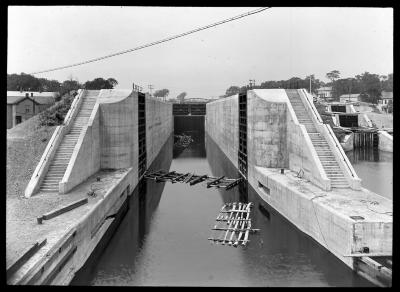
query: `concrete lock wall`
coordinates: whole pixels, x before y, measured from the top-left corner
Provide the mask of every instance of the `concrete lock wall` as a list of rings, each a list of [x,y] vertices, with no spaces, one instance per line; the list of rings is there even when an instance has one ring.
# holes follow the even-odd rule
[[[124,168],[132,166],[137,170],[137,162],[135,158],[138,154],[138,138],[137,125],[138,121],[137,106],[137,92],[109,90],[102,90],[99,96],[100,111],[101,151],[100,163],[102,169],[113,169]]]
[[[288,149],[287,145],[286,102],[284,99],[270,101],[261,97],[257,94],[257,90],[248,91],[247,98],[247,126],[248,164],[266,167],[283,168],[288,168],[289,164]]]
[[[330,180],[327,178],[316,152],[304,127],[298,123],[297,119],[284,89],[257,89],[247,91],[247,130],[248,162],[249,168],[256,166],[286,168],[296,171],[304,170],[303,176],[324,189],[330,190]],[[206,131],[236,167],[238,167],[238,94],[207,104]]]
[[[172,132],[173,127],[172,104],[163,102],[155,98],[150,97],[146,95],[146,102],[145,106],[146,112],[146,144],[147,164],[148,168],[154,160]]]
[[[393,136],[389,134],[385,131],[378,131],[379,139],[378,149],[382,151],[393,152]]]
[[[237,168],[238,166],[239,133],[238,120],[238,94],[206,104],[206,130],[209,136],[214,140],[224,153]]]
[[[101,90],[87,127],[80,136],[63,179],[60,183],[60,193],[66,193],[95,173],[100,169],[119,169],[132,167],[133,175],[132,188],[138,183],[138,93],[130,90]],[[173,128],[172,105],[147,96],[146,101],[146,139],[147,165],[149,167],[172,132]]]

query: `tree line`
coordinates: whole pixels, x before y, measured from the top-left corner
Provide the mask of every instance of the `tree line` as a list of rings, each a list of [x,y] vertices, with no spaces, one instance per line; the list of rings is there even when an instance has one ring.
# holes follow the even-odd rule
[[[37,78],[28,74],[23,73],[19,74],[7,74],[7,91],[27,91],[50,92],[59,92],[61,96],[74,90],[83,89],[95,90],[106,89],[113,89],[118,83],[116,79],[112,78],[105,79],[103,78],[96,78],[90,81],[86,81],[86,82],[82,84],[77,80],[75,80],[71,77],[67,80],[60,82],[56,80],[49,80],[45,78]]]
[[[326,86],[331,86],[334,99],[339,100],[339,97],[343,94],[361,94],[361,98],[365,101],[375,103],[381,96],[381,91],[393,91],[393,73],[386,75],[371,74],[368,71],[350,78],[340,78],[340,73],[338,70],[334,70],[327,73],[326,77],[331,81],[326,83],[318,79],[313,75],[307,76],[303,79],[298,77],[293,77],[287,80],[274,81],[274,80],[265,81],[258,85],[250,86],[254,89],[273,89],[277,88],[290,89],[310,88],[310,78],[311,80],[311,89],[312,93],[317,94],[317,89]],[[235,86],[230,86],[222,97],[230,96],[249,89],[248,85],[239,87],[234,85]]]

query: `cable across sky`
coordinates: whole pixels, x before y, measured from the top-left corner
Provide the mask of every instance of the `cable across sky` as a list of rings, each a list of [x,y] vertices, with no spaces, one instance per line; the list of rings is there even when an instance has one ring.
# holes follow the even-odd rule
[[[229,22],[245,17],[262,12],[263,11],[272,8],[270,7],[265,7],[247,12],[230,18],[205,26],[191,30],[187,32],[176,35],[160,40],[143,45],[130,49],[108,55],[96,58],[73,64],[40,71],[28,73],[32,75],[54,71],[69,68],[78,66],[98,61],[120,55],[128,53],[139,50],[144,48],[153,46],[162,43],[175,39],[197,32]]]

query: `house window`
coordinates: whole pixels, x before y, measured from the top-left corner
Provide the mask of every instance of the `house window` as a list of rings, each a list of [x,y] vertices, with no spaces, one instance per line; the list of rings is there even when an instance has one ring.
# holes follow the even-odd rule
[[[29,113],[30,109],[28,108],[26,108],[25,111],[25,113]]]
[[[18,124],[22,122],[22,120],[21,116],[16,116],[16,124]]]

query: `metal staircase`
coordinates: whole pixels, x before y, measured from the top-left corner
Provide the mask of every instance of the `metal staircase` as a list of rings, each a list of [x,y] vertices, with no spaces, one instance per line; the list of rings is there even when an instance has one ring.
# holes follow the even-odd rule
[[[299,123],[304,125],[315,149],[327,176],[331,181],[331,186],[338,188],[346,188],[350,187],[350,186],[339,165],[335,158],[333,153],[324,137],[318,132],[301,99],[297,89],[286,89],[286,92],[289,99],[299,122]]]
[[[69,133],[65,135],[50,165],[47,173],[41,185],[40,190],[42,192],[59,192],[59,183],[62,179],[64,175],[72,155],[74,148],[83,129],[87,124],[94,106],[96,102],[96,98],[100,91],[91,90],[93,91],[87,91],[83,97],[82,103],[70,129]]]

